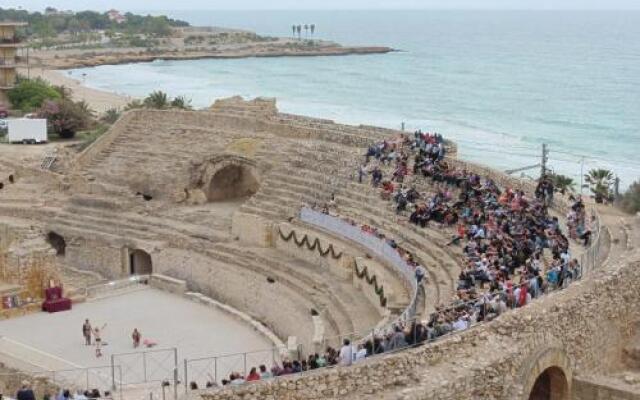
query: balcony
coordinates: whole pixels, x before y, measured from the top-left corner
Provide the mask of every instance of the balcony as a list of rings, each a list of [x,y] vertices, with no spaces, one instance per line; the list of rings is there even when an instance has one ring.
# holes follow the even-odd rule
[[[23,44],[22,40],[16,37],[11,37],[13,38],[0,38],[0,47],[21,47]]]
[[[27,65],[27,58],[25,57],[15,56],[17,57],[0,57],[0,69],[23,67]]]

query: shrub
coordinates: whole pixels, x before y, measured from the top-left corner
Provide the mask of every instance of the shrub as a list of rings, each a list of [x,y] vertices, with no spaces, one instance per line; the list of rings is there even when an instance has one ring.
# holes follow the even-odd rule
[[[121,116],[121,112],[116,108],[111,108],[107,110],[106,110],[104,114],[101,116],[100,120],[108,124],[112,124],[116,122],[120,117]]]
[[[621,197],[619,203],[620,208],[626,212],[634,214],[640,212],[640,180],[633,183],[626,191]]]
[[[167,94],[161,91],[154,91],[145,98],[143,102],[144,106],[148,108],[160,109],[164,109],[169,106],[169,102]]]
[[[78,130],[85,129],[89,126],[91,119],[90,111],[81,103],[76,103],[67,99],[62,99],[58,100],[45,102],[39,112],[39,117],[47,119],[49,130],[56,134],[61,138],[66,139],[73,138]]]
[[[9,90],[8,95],[10,101],[14,108],[25,111],[30,111],[41,107],[46,100],[54,100],[62,97],[60,93],[45,81],[41,79],[26,79],[21,81],[13,89]]]
[[[139,109],[144,107],[144,105],[140,100],[136,99],[134,99],[127,103],[124,109],[126,111],[127,111],[135,109]]]

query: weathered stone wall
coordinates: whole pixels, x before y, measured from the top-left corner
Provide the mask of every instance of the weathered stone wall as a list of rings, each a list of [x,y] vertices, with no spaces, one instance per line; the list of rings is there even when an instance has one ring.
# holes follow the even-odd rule
[[[232,234],[240,240],[248,244],[263,247],[272,247],[274,242],[273,231],[273,222],[268,221],[261,217],[240,212],[236,212],[233,216],[232,223]]]
[[[287,223],[281,223],[273,228],[272,236],[274,239],[274,247],[296,258],[307,261],[321,270],[323,269],[335,275],[336,279],[348,280],[352,279],[354,259],[353,255],[348,253],[345,249],[328,240],[324,240],[312,232]],[[288,241],[283,239],[289,237]]]
[[[578,379],[574,379],[573,384],[573,400],[640,400],[640,392],[632,390],[625,390],[610,384],[594,382]]]
[[[295,299],[300,299],[300,294],[296,290],[280,282],[270,283],[263,273],[246,268],[239,268],[188,250],[172,248],[166,248],[152,254],[154,272],[185,281],[190,291],[199,292],[220,302],[229,305],[246,313],[256,320],[262,321],[285,342],[294,325],[302,341],[310,342],[313,334],[313,322],[309,311]]]
[[[96,272],[108,279],[118,279],[126,275],[126,252],[122,247],[98,240],[76,238],[73,240],[67,240],[65,262],[74,267],[85,270]]]
[[[557,366],[566,370],[570,383],[572,374],[579,375],[581,371],[597,372],[606,370],[621,349],[633,323],[640,320],[640,295],[636,283],[640,278],[640,252],[636,252],[634,256],[569,287],[564,291],[547,296],[522,309],[510,312],[492,321],[419,348],[367,360],[360,365],[349,368],[336,368],[250,385],[202,394],[203,399],[222,400],[255,398],[268,399],[324,399],[344,397],[351,393],[371,393],[398,385],[412,384],[402,392],[405,399],[527,399],[535,378],[547,367]]]

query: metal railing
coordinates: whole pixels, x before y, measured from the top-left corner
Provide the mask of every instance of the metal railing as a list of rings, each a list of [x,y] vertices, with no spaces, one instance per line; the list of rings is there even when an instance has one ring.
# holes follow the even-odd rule
[[[111,354],[112,382],[116,383],[115,368],[120,367],[123,373],[121,381],[121,385],[132,385],[153,382],[174,381],[176,384],[178,380],[177,372],[178,364],[178,355],[177,348],[168,348],[126,353]]]
[[[582,270],[585,275],[597,268],[600,261],[601,233],[601,223],[599,214],[597,208],[594,206],[591,210],[592,223],[594,224],[591,229],[592,235],[590,239],[589,247],[580,255],[580,263]]]
[[[414,268],[405,261],[395,248],[389,245],[386,240],[380,238],[374,235],[363,231],[359,226],[353,225],[342,219],[316,211],[307,207],[303,207],[300,212],[300,217],[301,221],[313,225],[360,244],[397,269],[400,275],[404,277],[404,283],[410,293],[411,298],[408,305],[398,319],[388,325],[406,320],[412,319],[415,315],[418,290],[418,286]]]
[[[203,388],[209,383],[216,385],[221,384],[222,379],[228,379],[231,373],[239,373],[246,377],[252,368],[257,368],[261,365],[265,365],[270,370],[272,366],[277,364],[281,365],[284,360],[289,358],[299,360],[302,355],[302,347],[300,344],[292,355],[290,351],[287,347],[275,347],[268,349],[241,353],[229,354],[207,357],[192,359],[184,359],[183,371],[184,375],[185,391],[188,391],[190,382],[195,382],[199,387]]]
[[[84,287],[84,293],[87,298],[101,296],[99,295],[109,294],[119,290],[127,289],[138,286],[147,285],[150,277],[149,275],[135,275],[126,279],[110,281],[110,282],[91,285]]]

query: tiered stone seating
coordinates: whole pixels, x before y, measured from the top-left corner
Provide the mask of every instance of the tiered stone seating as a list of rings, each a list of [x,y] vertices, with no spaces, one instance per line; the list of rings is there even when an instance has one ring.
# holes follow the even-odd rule
[[[174,221],[149,215],[142,216],[136,213],[129,212],[124,205],[113,198],[90,195],[74,195],[66,208],[56,214],[49,225],[50,229],[60,233],[72,233],[78,235],[106,235],[123,238],[134,238],[146,241],[155,241],[159,242],[180,240],[201,239],[211,241],[226,240],[227,237],[219,233],[208,229],[202,225],[188,223],[181,221]]]
[[[405,218],[399,218],[393,210],[390,202],[381,199],[378,191],[370,187],[368,183],[358,184],[355,180],[359,152],[345,150],[337,145],[334,149],[325,144],[328,149],[321,153],[302,146],[280,150],[294,153],[294,159],[286,169],[277,169],[271,172],[258,193],[242,206],[241,211],[258,215],[275,220],[294,217],[303,203],[320,205],[329,201],[331,194],[335,194],[338,214],[352,218],[359,223],[373,226],[402,242],[403,246],[414,253],[422,264],[426,266],[430,276],[426,298],[427,311],[432,310],[435,305],[448,301],[452,297],[460,267],[455,255],[442,249],[449,239],[449,234],[439,230],[419,228],[407,223]],[[295,157],[305,162],[295,163]]]
[[[141,111],[133,114],[85,157],[77,172],[88,181],[88,193],[75,195],[47,226],[61,234],[122,242],[133,240],[159,247],[187,248],[212,260],[212,265],[222,264],[257,274],[275,279],[295,302],[289,311],[309,322],[312,308],[325,320],[325,335],[343,334],[369,329],[379,322],[380,316],[368,299],[354,291],[352,285],[306,261],[286,255],[279,250],[235,245],[230,234],[230,216],[207,215],[207,206],[166,205],[172,191],[181,190],[193,181],[193,166],[228,151],[237,140],[249,138],[259,143],[250,156],[260,174],[260,190],[239,208],[239,212],[259,216],[275,223],[289,220],[297,215],[302,204],[326,203],[334,193],[339,213],[360,223],[372,225],[393,237],[414,253],[429,272],[429,281],[421,309],[426,312],[451,297],[459,269],[452,254],[436,248],[447,240],[447,234],[428,229],[417,229],[398,219],[388,202],[381,200],[376,190],[354,181],[365,145],[398,132],[370,127],[351,127],[320,120],[266,112],[262,107],[230,106],[207,113]],[[155,200],[146,202],[135,192],[141,187],[149,188]],[[396,288],[405,288],[398,277]],[[247,309],[248,304],[236,304],[238,308]],[[305,329],[310,341],[312,329]]]

